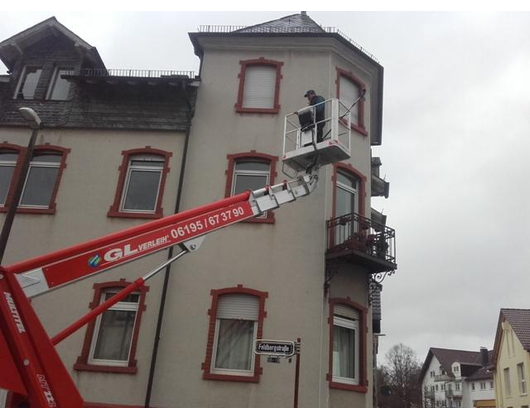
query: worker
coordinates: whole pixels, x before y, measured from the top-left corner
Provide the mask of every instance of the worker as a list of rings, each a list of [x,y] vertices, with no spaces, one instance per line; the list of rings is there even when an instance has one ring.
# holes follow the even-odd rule
[[[323,142],[323,131],[325,123],[325,101],[324,97],[316,94],[314,90],[309,89],[304,96],[308,99],[309,105],[315,106],[315,120],[317,127],[317,142]]]

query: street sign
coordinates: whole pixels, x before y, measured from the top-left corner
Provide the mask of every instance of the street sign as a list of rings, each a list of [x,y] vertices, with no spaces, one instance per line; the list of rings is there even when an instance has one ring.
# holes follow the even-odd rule
[[[295,344],[293,341],[267,340],[255,340],[254,353],[259,355],[276,356],[291,357],[296,353]]]

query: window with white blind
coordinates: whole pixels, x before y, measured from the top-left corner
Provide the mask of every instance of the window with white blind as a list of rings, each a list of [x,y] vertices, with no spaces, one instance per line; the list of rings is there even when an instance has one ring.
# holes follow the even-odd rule
[[[245,74],[245,85],[243,95],[243,107],[246,108],[269,109],[274,108],[276,79],[276,68],[271,66],[260,66],[256,65],[247,67]]]
[[[354,125],[359,125],[359,106],[357,105],[351,108],[353,104],[361,94],[359,86],[349,79],[341,75],[340,80],[340,101],[344,104],[347,109],[351,109],[351,120]]]
[[[259,317],[260,298],[254,295],[242,294],[227,294],[220,296],[218,302],[213,350],[211,372],[216,374],[246,376],[252,376],[254,372],[253,342],[257,337],[257,328]]]
[[[346,305],[337,304],[334,308],[333,327],[333,346],[332,373],[334,382],[342,383],[352,385],[359,385],[359,316],[358,311]]]
[[[241,61],[241,71],[239,75],[240,82],[238,96],[238,101],[235,106],[237,112],[248,113],[276,113],[280,110],[279,99],[279,84],[281,77],[280,69],[283,63],[272,60],[261,59]]]

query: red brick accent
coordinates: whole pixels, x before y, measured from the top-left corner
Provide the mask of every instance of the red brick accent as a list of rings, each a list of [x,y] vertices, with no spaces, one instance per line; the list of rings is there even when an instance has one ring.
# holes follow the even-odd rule
[[[357,77],[350,71],[345,70],[337,67],[337,76],[336,81],[337,91],[337,98],[340,98],[340,78],[343,77],[349,80],[359,88],[359,92],[366,88],[366,85]],[[358,104],[358,122],[352,122],[351,127],[354,130],[365,136],[369,135],[365,127],[364,116],[365,113],[364,108],[365,100],[361,100]]]

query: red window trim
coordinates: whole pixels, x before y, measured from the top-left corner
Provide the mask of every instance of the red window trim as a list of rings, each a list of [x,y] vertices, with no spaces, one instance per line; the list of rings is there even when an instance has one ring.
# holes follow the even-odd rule
[[[17,213],[28,214],[55,214],[57,206],[56,202],[56,198],[64,169],[67,167],[66,162],[66,158],[71,149],[66,148],[59,146],[50,145],[48,142],[43,145],[35,145],[33,152],[33,156],[48,152],[61,155],[61,160],[52,194],[50,200],[50,204],[48,208],[31,208],[19,207],[17,209]],[[22,166],[27,153],[27,148],[6,143],[0,144],[0,149],[9,150],[15,150],[19,152],[19,156],[16,164],[6,202],[6,206],[0,206],[0,213],[3,213],[7,212],[13,198],[14,190],[13,188],[21,174]]]
[[[235,105],[236,112],[241,113],[254,113],[277,114],[281,108],[279,101],[280,82],[283,77],[281,73],[281,67],[285,64],[282,62],[266,59],[263,56],[257,59],[245,60],[240,61],[241,68],[238,77],[240,80],[237,101]],[[276,78],[275,91],[274,108],[246,108],[243,106],[243,102],[245,83],[245,79],[246,71],[248,66],[270,66],[276,68]]]
[[[170,171],[169,164],[169,160],[173,153],[147,146],[144,148],[134,149],[122,151],[122,162],[118,169],[119,173],[118,183],[113,204],[111,206],[107,214],[108,217],[146,219],[158,219],[163,217],[163,209],[162,205],[167,175]],[[164,167],[163,167],[159,193],[155,211],[154,213],[144,213],[128,212],[120,210],[120,205],[124,191],[124,187],[127,175],[128,167],[130,158],[138,154],[149,154],[158,155],[164,158]]]
[[[329,370],[326,379],[328,380],[330,388],[350,391],[362,393],[368,393],[367,364],[367,336],[368,332],[367,321],[367,308],[357,303],[352,301],[350,297],[345,298],[333,298],[329,299],[329,316],[328,321],[330,333],[329,348]],[[340,304],[349,306],[359,312],[359,350],[359,385],[352,385],[334,382],[332,374],[333,372],[333,330],[334,308],[336,304]]]
[[[263,338],[263,322],[267,314],[265,310],[265,299],[268,298],[268,292],[262,292],[254,289],[244,288],[241,284],[236,287],[215,290],[211,290],[212,302],[211,309],[208,310],[209,320],[209,328],[205,362],[202,365],[203,375],[203,379],[208,380],[214,380],[238,382],[248,382],[257,383],[262,373],[262,369],[260,365],[260,357],[255,354],[254,365],[254,374],[251,376],[224,375],[211,373],[211,369],[213,350],[216,328],[217,312],[219,297],[228,294],[246,294],[255,296],[260,299],[259,307],[257,339]]]
[[[337,185],[337,173],[339,169],[358,179],[359,183],[359,214],[363,217],[365,217],[366,189],[367,177],[364,175],[350,164],[345,164],[340,162],[333,165],[333,173],[332,177],[333,187],[333,197],[332,214],[332,218],[336,218],[336,207]]]
[[[143,286],[138,289],[139,293],[138,309],[131,343],[128,366],[110,366],[89,364],[89,357],[90,349],[92,342],[96,321],[90,322],[87,327],[81,354],[74,365],[74,370],[81,371],[103,372],[116,373],[137,374],[137,360],[135,359],[142,315],[146,309],[145,300],[146,294],[149,290],[149,286]],[[123,288],[127,286],[131,283],[122,278],[118,281],[107,282],[92,285],[95,290],[93,301],[89,305],[89,309],[93,309],[100,304],[103,291],[110,288]]]
[[[225,173],[227,177],[225,191],[225,198],[230,197],[231,195],[234,170],[236,161],[239,160],[259,160],[268,162],[270,166],[269,184],[273,185],[277,176],[276,168],[276,164],[278,160],[277,156],[270,155],[256,152],[254,149],[249,152],[234,154],[227,154],[228,164],[228,168]],[[268,210],[266,218],[252,218],[243,222],[246,223],[258,223],[275,224],[275,218],[274,211]]]
[[[360,91],[366,89],[366,85],[357,77],[350,71],[345,70],[338,67],[336,67],[337,73],[336,85],[337,87],[337,98],[341,99],[340,98],[340,80],[342,76],[349,80],[358,87]],[[368,133],[366,129],[364,120],[365,118],[365,101],[361,100],[358,104],[359,109],[358,114],[358,124],[351,122],[351,128],[364,136],[368,136]]]

